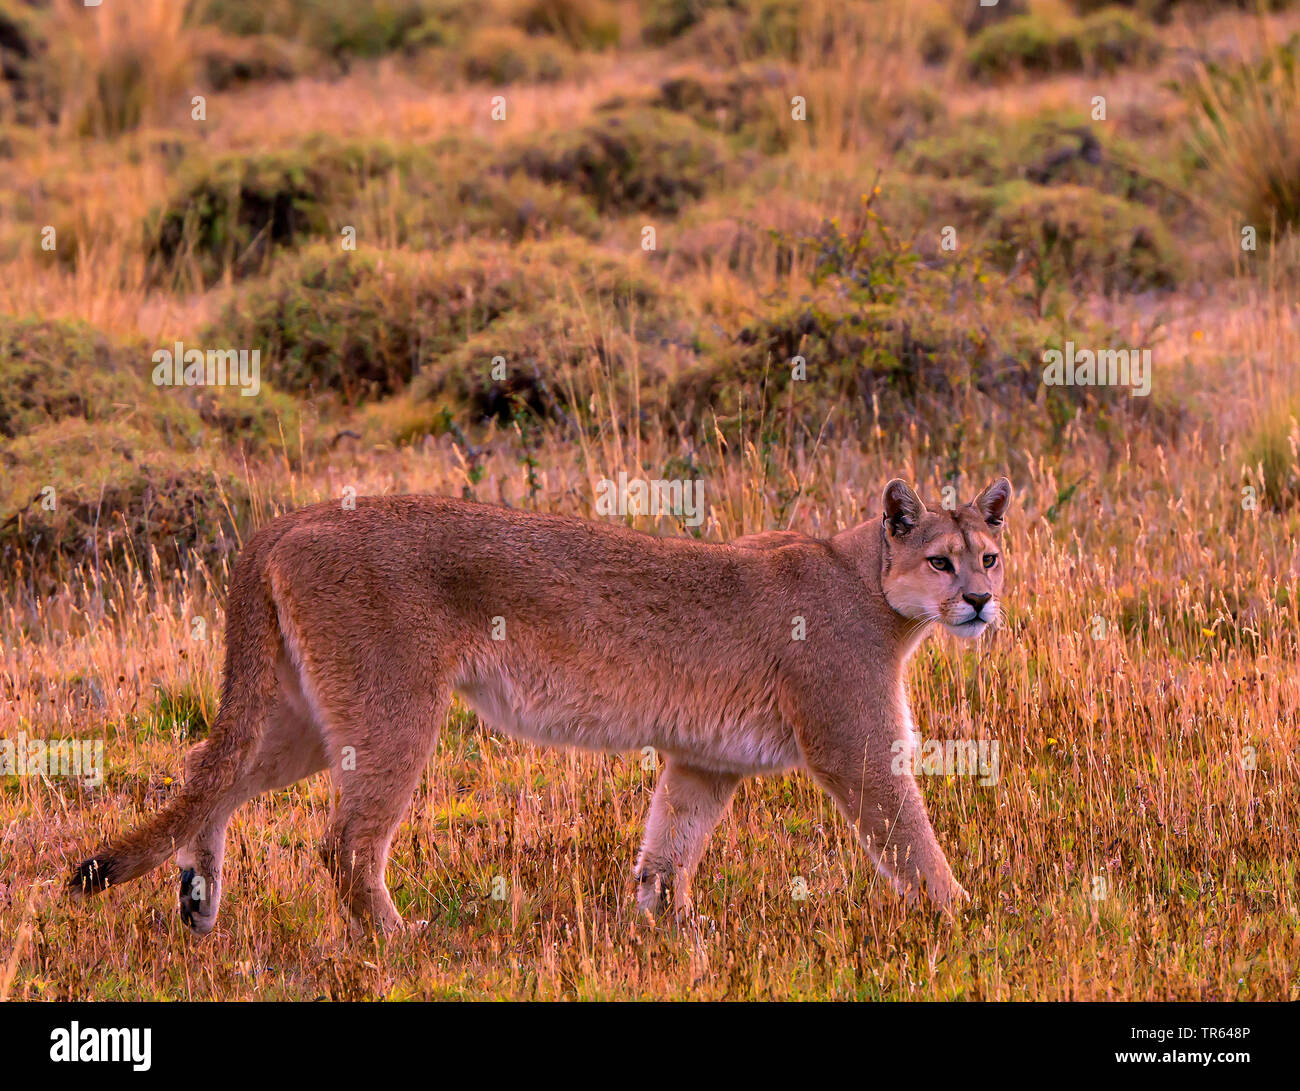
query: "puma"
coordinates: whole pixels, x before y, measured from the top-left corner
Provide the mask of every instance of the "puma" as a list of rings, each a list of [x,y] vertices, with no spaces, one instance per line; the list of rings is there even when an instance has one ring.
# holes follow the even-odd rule
[[[651,913],[689,904],[689,881],[741,778],[805,768],[833,798],[880,871],[909,902],[923,894],[945,909],[965,898],[936,839],[915,779],[891,772],[891,745],[913,731],[903,682],[907,658],[936,623],[963,637],[975,637],[998,619],[1004,571],[999,541],[1012,486],[1002,477],[958,510],[930,509],[897,478],[884,489],[882,517],[823,540],[792,532],[768,532],[724,544],[652,536],[620,526],[423,496],[392,496],[321,504],[284,515],[258,532],[243,550],[229,587],[224,685],[212,736],[189,752],[185,782],[166,806],[137,829],[101,847],[72,873],[71,889],[86,894],[139,877],[175,854],[181,869],[181,917],[197,935],[210,933],[217,918],[227,824],[239,804],[328,768],[336,801],[322,852],[344,906],[361,926],[391,931],[403,924],[384,883],[388,848],[433,748],[453,692],[494,728],[537,742],[603,750],[657,749],[665,758],[634,873],[639,907]]]

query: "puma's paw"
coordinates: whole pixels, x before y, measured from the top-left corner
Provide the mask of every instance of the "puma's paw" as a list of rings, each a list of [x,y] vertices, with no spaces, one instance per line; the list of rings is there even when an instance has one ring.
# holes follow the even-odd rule
[[[962,886],[954,881],[945,894],[934,899],[936,906],[950,916],[954,917],[972,904],[972,897]]]
[[[179,908],[182,921],[196,937],[203,937],[211,933],[216,923],[216,917],[212,909],[212,901],[206,888],[206,881],[201,877],[197,877],[194,868],[183,868],[180,873]]]
[[[653,917],[657,917],[672,903],[670,877],[658,871],[643,871],[636,874],[637,888],[636,895],[638,910]]]

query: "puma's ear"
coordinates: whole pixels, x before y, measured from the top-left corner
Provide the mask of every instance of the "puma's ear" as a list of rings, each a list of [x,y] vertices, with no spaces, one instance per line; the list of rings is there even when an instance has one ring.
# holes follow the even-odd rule
[[[902,480],[897,478],[890,481],[885,488],[883,496],[884,518],[885,527],[891,536],[897,538],[905,535],[918,524],[925,509],[918,495]]]
[[[1012,485],[1006,477],[1001,477],[989,485],[977,496],[972,505],[980,514],[991,528],[1000,528],[1003,524],[1006,510],[1012,495]]]

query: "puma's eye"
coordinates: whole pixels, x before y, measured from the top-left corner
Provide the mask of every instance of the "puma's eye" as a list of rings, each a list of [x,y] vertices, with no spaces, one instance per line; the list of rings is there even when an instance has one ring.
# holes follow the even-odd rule
[[[947,572],[952,571],[952,562],[947,558],[942,556],[928,557],[927,559],[929,563],[935,571],[942,572]]]
[[[983,565],[985,569],[992,568],[997,562],[999,556],[995,553],[990,553],[983,556]]]

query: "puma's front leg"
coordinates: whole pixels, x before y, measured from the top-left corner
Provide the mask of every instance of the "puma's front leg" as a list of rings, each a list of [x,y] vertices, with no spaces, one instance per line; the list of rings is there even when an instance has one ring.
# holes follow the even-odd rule
[[[878,869],[909,902],[915,902],[922,892],[941,908],[952,909],[970,897],[955,878],[931,826],[920,791],[909,767],[895,773],[894,754],[887,740],[864,740],[862,747],[849,747],[810,757],[809,767],[820,784],[834,799],[842,813],[848,818]]]
[[[635,868],[638,907],[654,915],[666,907],[670,894],[678,908],[687,908],[690,903],[689,885],[711,833],[729,804],[740,778],[734,775],[714,773],[698,769],[670,756],[656,788],[650,810],[645,837]]]

